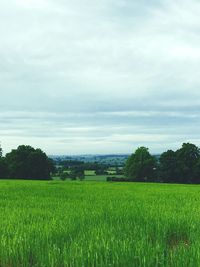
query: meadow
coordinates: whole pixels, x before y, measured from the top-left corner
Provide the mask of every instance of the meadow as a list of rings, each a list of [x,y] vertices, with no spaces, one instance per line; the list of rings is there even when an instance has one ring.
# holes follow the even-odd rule
[[[85,170],[84,173],[85,175],[84,180],[87,181],[100,181],[98,182],[102,181],[106,182],[107,180],[107,178],[111,177],[122,178],[124,177],[124,175],[120,175],[116,173],[116,170],[112,170],[111,168],[107,170],[107,174],[97,175],[94,170]]]
[[[39,181],[12,181],[0,180],[0,267],[7,267],[85,267],[101,266],[130,267],[145,267],[168,266],[193,267],[200,266],[200,186],[189,185],[145,184],[133,183],[85,182]]]

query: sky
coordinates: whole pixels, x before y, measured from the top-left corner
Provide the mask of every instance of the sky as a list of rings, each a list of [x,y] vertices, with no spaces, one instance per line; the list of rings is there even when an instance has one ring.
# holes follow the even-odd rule
[[[91,154],[130,153],[140,146],[148,146],[151,153],[160,153],[168,149],[177,149],[184,142],[191,142],[200,145],[200,9],[200,0],[52,0],[0,0],[0,139],[5,154],[22,143],[42,148],[47,154]]]

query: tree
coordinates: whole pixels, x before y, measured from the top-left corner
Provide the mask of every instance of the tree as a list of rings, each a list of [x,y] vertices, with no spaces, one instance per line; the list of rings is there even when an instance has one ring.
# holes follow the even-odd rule
[[[6,163],[5,158],[1,157],[0,160],[0,179],[4,179],[7,178],[8,174],[8,168]]]
[[[69,178],[70,178],[68,173],[67,172],[63,172],[60,174],[60,178],[63,182],[64,181]]]
[[[159,175],[160,181],[167,182],[177,182],[177,181],[179,174],[177,167],[177,161],[176,152],[172,151],[173,150],[169,150],[166,152],[162,153],[159,159]]]
[[[34,149],[33,147],[23,145],[21,146],[7,154],[5,159],[8,166],[9,176],[9,178],[16,179],[23,179],[44,180],[49,180],[50,178],[50,174],[54,171],[54,167],[53,163],[42,150],[38,149]]]
[[[159,163],[159,175],[162,180],[166,182],[185,183],[200,183],[200,150],[196,145],[189,143],[184,143],[180,149],[179,149],[175,152],[171,150],[168,151],[163,153],[160,158]]]
[[[126,175],[130,180],[143,182],[146,181],[151,181],[156,180],[156,174],[155,169],[156,171],[156,159],[149,153],[148,148],[144,147],[139,147],[128,159],[125,168],[125,173]]]
[[[200,167],[199,163],[200,157],[200,150],[196,145],[189,143],[183,143],[182,148],[176,151],[177,163],[179,179],[179,182],[184,183],[195,183],[197,179],[198,172],[200,172],[199,167]]]
[[[193,181],[191,182],[198,184],[200,184],[200,159],[198,159],[197,163],[195,165],[194,174]]]
[[[7,178],[8,172],[7,164],[6,163],[5,158],[3,158],[3,153],[2,148],[0,143],[0,179],[4,179]]]
[[[77,168],[73,168],[70,173],[70,175],[69,175],[72,180],[81,179],[79,180],[84,180],[85,178],[84,169],[79,167],[75,167]]]
[[[3,154],[2,148],[0,143],[0,158],[2,158]]]

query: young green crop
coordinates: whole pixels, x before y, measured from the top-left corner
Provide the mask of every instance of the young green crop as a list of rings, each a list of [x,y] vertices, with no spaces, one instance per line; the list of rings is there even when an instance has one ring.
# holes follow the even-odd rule
[[[7,267],[91,267],[96,266],[105,267],[109,266],[118,267],[150,267],[163,266],[198,267],[200,260],[200,204],[200,186],[192,186],[156,184],[119,183],[75,182],[67,182],[53,181],[49,182],[11,181],[0,181],[0,267]]]

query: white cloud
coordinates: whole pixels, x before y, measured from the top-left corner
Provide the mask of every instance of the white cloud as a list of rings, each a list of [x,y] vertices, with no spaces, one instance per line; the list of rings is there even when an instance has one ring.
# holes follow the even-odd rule
[[[0,85],[1,95],[0,118],[1,128],[0,133],[3,137],[6,149],[10,148],[7,139],[12,145],[26,142],[35,143],[52,153],[84,152],[104,152],[131,151],[133,145],[149,144],[155,152],[171,144],[175,147],[180,141],[180,130],[182,139],[198,140],[195,135],[196,124],[199,117],[200,91],[199,71],[200,45],[199,30],[200,20],[199,16],[200,8],[200,3],[195,0],[136,1],[124,0],[81,0],[70,1],[66,0],[17,0],[7,1],[3,0],[0,4]],[[82,143],[74,149],[73,135]],[[50,144],[44,145],[43,139],[47,135]],[[61,144],[64,139],[70,140],[65,148]],[[168,137],[166,142],[162,142],[163,134]],[[144,138],[139,139],[135,136],[135,132]]]
[[[45,8],[47,4],[47,0],[15,0],[16,4],[23,7],[30,8]]]

